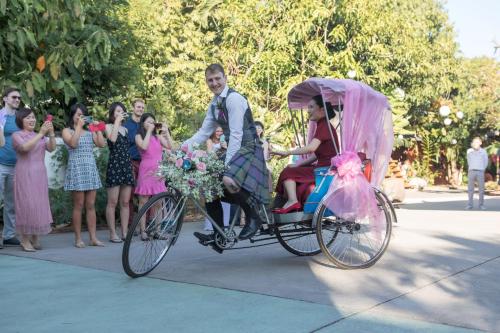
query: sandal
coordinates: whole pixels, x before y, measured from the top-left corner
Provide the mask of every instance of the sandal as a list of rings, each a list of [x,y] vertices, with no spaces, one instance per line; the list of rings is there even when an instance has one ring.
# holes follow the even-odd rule
[[[149,237],[147,233],[145,232],[141,232],[141,236],[140,236],[142,241],[149,241]]]
[[[94,246],[103,247],[105,246],[104,243],[100,242],[102,241],[97,240],[92,242],[91,243],[90,241],[89,246]]]
[[[113,238],[109,240],[111,243],[122,243],[123,241],[123,240],[117,237],[118,238]]]
[[[27,246],[22,243],[20,243],[20,245],[23,251],[28,252],[36,252],[36,249],[35,248],[31,246]]]
[[[74,246],[78,248],[85,248],[86,246],[84,242],[83,241],[80,241],[76,242]]]

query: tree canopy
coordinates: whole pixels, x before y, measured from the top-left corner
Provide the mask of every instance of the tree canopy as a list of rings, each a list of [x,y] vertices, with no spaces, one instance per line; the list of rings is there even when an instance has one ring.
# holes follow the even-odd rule
[[[148,107],[170,123],[175,137],[180,140],[191,134],[201,123],[210,94],[204,83],[203,71],[208,63],[221,62],[226,68],[232,85],[248,97],[256,118],[264,121],[273,140],[285,144],[289,143],[291,130],[286,109],[286,94],[293,85],[311,76],[345,78],[349,75],[372,86],[388,96],[393,106],[396,135],[434,130],[435,135],[442,136],[441,125],[429,125],[435,117],[439,103],[445,102],[465,113],[464,121],[458,122],[459,128],[467,127],[467,134],[498,128],[498,62],[491,59],[463,59],[458,56],[453,29],[440,0],[301,0],[149,0],[109,1],[87,0],[9,0],[0,0],[0,84],[20,86],[26,103],[43,112],[55,114],[61,128],[69,105],[77,100],[89,104],[99,116],[114,99],[129,102],[136,97],[145,97]]]

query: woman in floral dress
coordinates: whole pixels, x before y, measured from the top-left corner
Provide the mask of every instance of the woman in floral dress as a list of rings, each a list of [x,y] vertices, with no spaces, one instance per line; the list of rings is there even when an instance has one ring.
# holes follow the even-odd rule
[[[109,150],[109,156],[107,168],[105,185],[107,189],[107,196],[106,217],[110,233],[110,242],[119,243],[125,238],[128,230],[129,213],[129,203],[134,183],[134,178],[128,140],[127,139],[127,129],[121,125],[126,115],[126,107],[121,102],[116,102],[111,104],[109,109],[108,122],[106,126],[106,133]],[[119,200],[120,204],[121,238],[116,234],[115,219],[115,211]]]

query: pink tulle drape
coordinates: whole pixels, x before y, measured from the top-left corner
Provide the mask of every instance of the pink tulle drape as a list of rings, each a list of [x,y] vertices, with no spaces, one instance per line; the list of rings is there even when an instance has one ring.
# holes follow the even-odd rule
[[[317,78],[312,78],[303,82],[290,91],[288,98],[290,108],[304,107],[311,97],[321,93],[325,99],[335,105],[341,102],[343,106],[341,145],[342,154],[332,159],[332,163],[337,169],[337,174],[323,200],[326,206],[338,216],[349,220],[380,216],[372,186],[376,187],[380,186],[386,172],[392,151],[393,137],[392,114],[386,97],[363,83],[351,80],[336,80]],[[361,161],[356,152],[363,152],[372,163],[372,170],[371,185],[361,172]],[[373,221],[380,220],[376,217]]]

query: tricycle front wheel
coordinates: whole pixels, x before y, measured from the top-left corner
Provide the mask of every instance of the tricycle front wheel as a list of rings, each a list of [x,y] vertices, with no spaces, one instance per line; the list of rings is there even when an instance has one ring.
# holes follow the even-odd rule
[[[122,252],[122,265],[127,275],[134,278],[146,275],[156,267],[175,243],[180,233],[183,219],[186,198],[169,191],[152,196],[139,211],[132,223],[125,240]]]

